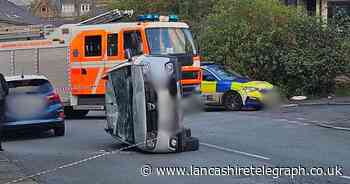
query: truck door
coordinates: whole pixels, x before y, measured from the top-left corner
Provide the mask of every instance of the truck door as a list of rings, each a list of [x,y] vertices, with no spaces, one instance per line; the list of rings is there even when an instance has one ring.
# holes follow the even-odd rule
[[[123,32],[123,39],[124,51],[128,49],[130,49],[132,56],[137,56],[141,55],[145,53],[144,50],[145,46],[143,41],[143,37],[142,36],[141,31],[137,30],[128,30]]]
[[[71,70],[70,75],[72,90],[73,95],[97,95],[97,90],[100,84],[102,75],[103,75],[105,69],[103,63],[105,59],[107,48],[106,50],[107,43],[106,32],[102,30],[91,30],[87,31],[84,31],[78,34],[72,41],[70,47],[70,64]]]

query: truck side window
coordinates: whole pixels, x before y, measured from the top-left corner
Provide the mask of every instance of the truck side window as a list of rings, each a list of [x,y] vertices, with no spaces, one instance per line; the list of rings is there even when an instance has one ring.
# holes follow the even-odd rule
[[[100,35],[96,35],[98,36],[86,36],[85,39],[85,57],[89,57],[100,56],[102,55],[101,50],[102,50],[101,45],[102,47],[102,39]]]
[[[130,49],[132,53],[132,56],[142,55],[143,53],[143,45],[141,35],[142,34],[138,31],[129,31],[124,33],[124,49]]]
[[[107,43],[108,46],[107,47],[108,51],[107,52],[108,56],[117,56],[118,54],[118,34],[108,34]]]

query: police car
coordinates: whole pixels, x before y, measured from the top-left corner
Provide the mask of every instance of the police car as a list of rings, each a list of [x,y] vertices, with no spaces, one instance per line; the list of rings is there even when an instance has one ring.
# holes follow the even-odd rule
[[[234,111],[240,110],[243,108],[249,108],[260,109],[264,107],[274,90],[274,86],[268,82],[262,81],[253,81],[248,78],[241,75],[233,71],[228,71],[222,66],[214,63],[208,62],[203,62],[201,67],[203,74],[203,80],[201,84],[201,94],[203,101],[204,105],[223,105],[227,110]]]

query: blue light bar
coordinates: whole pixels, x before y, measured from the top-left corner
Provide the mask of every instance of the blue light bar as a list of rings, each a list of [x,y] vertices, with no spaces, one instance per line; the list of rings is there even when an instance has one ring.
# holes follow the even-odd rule
[[[176,15],[169,15],[169,22],[178,22],[179,20],[178,16]]]
[[[146,15],[141,15],[137,17],[137,21],[143,21],[141,22],[150,21],[163,21],[165,20],[160,20],[161,18],[160,14],[144,14]],[[173,22],[178,22],[179,20],[178,16],[174,15],[168,15],[170,16],[166,16],[166,21]]]
[[[149,21],[153,21],[153,15],[151,14],[146,14],[145,17],[146,20]]]
[[[147,18],[143,15],[139,15],[137,18],[137,21],[145,21],[146,19]]]
[[[159,21],[160,15],[158,14],[148,14],[144,15],[141,15],[137,17],[137,20],[140,21]]]
[[[160,17],[160,14],[153,14],[153,17],[154,21],[159,21]]]

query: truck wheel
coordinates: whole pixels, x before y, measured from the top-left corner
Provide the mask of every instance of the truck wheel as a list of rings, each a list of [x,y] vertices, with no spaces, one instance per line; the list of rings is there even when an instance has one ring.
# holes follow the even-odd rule
[[[64,112],[66,116],[68,119],[71,118],[83,118],[88,114],[89,110],[73,110],[73,108],[71,107],[65,107]]]
[[[54,128],[54,135],[57,136],[64,136],[65,134],[65,126],[63,123],[63,126],[59,126]]]
[[[238,111],[242,109],[243,104],[242,99],[239,93],[238,93],[234,91],[229,91],[231,92],[227,92],[223,97],[223,104],[226,109],[226,110],[231,111]]]

